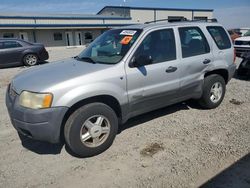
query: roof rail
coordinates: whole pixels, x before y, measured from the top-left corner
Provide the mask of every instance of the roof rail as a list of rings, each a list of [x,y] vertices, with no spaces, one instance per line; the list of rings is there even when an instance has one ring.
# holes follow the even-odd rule
[[[216,18],[208,19],[197,19],[189,20],[186,18],[179,18],[181,19],[175,18],[177,19],[162,19],[151,21],[146,22],[143,24],[158,23],[156,22],[168,21],[169,23],[176,22],[212,22],[210,23],[218,22]]]
[[[178,18],[180,19],[177,18],[175,19],[162,19],[151,21],[145,22],[144,24],[156,23],[157,22],[167,21],[171,23],[171,22],[175,22],[188,21],[186,18]]]
[[[202,19],[188,20],[191,22],[211,22],[212,23],[217,22],[219,21],[215,18],[211,18],[213,19]]]

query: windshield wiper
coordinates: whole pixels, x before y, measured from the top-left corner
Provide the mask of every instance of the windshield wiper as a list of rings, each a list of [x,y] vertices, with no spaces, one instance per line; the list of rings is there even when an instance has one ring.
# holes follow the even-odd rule
[[[83,61],[89,62],[94,64],[98,63],[95,61],[90,57],[83,57],[75,56],[74,58],[80,61],[80,60]]]

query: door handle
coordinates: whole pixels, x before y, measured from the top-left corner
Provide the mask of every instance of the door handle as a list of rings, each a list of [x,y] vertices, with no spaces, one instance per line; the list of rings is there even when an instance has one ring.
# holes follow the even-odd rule
[[[168,73],[175,72],[177,69],[177,67],[169,66],[166,70],[165,72]]]
[[[207,64],[211,62],[211,60],[209,59],[205,59],[203,62],[203,64]]]

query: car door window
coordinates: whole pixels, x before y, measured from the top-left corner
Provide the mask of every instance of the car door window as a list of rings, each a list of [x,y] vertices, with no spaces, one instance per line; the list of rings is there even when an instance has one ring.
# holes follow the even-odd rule
[[[147,35],[138,48],[135,53],[135,57],[139,57],[140,55],[144,55],[149,57],[152,59],[152,63],[158,63],[173,60],[177,59],[176,58],[176,50],[175,39],[173,29],[163,29],[165,30],[160,30],[154,31]]]
[[[231,48],[231,43],[229,38],[226,32],[222,27],[218,26],[208,26],[207,28],[209,32],[216,44],[218,48],[222,50]]]
[[[179,33],[181,42],[182,56],[184,58],[198,55],[205,54],[210,52],[210,49],[207,41],[205,37],[200,28],[196,27],[182,27],[184,28],[179,28]]]
[[[4,47],[5,49],[14,48],[22,47],[22,45],[15,41],[8,41],[4,42]]]

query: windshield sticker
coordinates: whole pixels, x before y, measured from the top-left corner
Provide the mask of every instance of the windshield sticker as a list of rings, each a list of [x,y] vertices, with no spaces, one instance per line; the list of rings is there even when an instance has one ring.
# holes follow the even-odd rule
[[[119,34],[122,35],[128,35],[132,36],[138,31],[132,30],[124,30]]]
[[[131,41],[133,37],[131,36],[125,36],[120,42],[122,45],[126,45]]]

